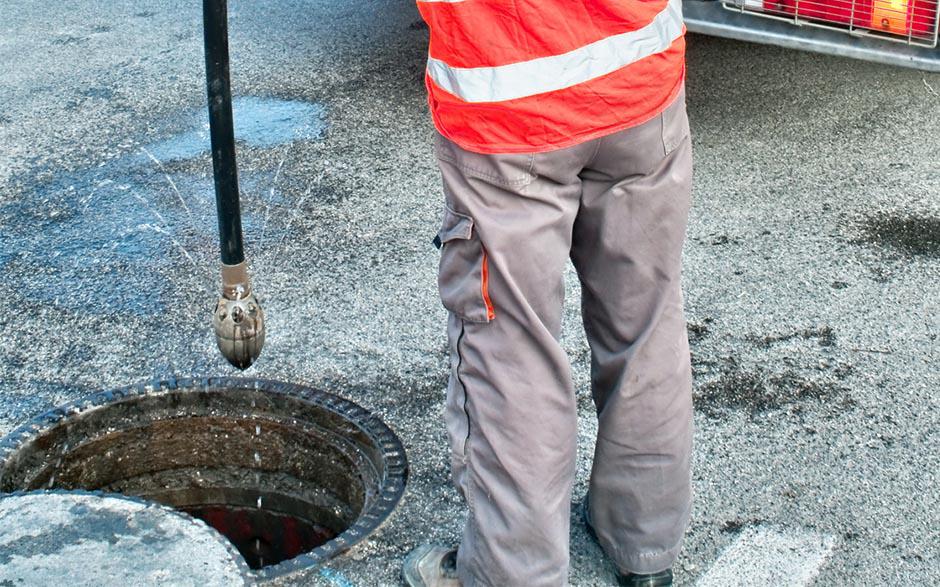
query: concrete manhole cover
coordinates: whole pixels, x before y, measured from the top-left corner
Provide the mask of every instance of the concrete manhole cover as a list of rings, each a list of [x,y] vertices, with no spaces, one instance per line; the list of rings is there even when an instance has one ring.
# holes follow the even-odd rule
[[[0,585],[182,585],[227,587],[247,584],[248,569],[236,550],[225,538],[201,522],[160,505],[120,496],[87,493],[34,492],[0,496]]]
[[[55,409],[28,422],[0,441],[0,493],[44,489],[97,491],[132,496],[163,504],[207,522],[233,543],[253,570],[252,577],[262,580],[310,568],[348,549],[378,528],[391,514],[404,492],[408,464],[400,441],[382,421],[361,407],[334,395],[303,386],[254,379],[215,378],[167,381],[106,391]]]

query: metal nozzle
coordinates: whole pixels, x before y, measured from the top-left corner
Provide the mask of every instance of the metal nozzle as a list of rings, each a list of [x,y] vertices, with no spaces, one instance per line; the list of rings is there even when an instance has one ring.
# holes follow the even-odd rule
[[[232,365],[240,369],[246,369],[255,361],[260,354],[264,343],[265,331],[263,310],[251,290],[246,263],[242,262],[236,265],[222,265],[222,295],[217,304],[213,317],[213,325],[219,350]]]

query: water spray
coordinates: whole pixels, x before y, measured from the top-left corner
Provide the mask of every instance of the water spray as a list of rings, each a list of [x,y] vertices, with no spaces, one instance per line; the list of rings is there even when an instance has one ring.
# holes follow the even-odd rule
[[[263,311],[251,287],[244,253],[235,150],[231,95],[227,22],[227,0],[203,0],[205,52],[209,116],[215,191],[220,239],[222,292],[213,315],[213,324],[218,348],[230,363],[240,369],[246,369],[258,358],[264,344],[265,332]]]

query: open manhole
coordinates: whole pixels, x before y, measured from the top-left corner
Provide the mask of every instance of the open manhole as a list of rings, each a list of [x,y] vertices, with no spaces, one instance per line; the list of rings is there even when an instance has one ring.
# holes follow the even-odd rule
[[[407,473],[406,457],[399,439],[382,421],[364,409],[337,396],[303,386],[255,379],[216,378],[177,380],[135,386],[99,393],[40,415],[0,440],[0,493],[44,489],[82,489],[124,494],[158,502],[202,519],[228,537],[260,579],[271,578],[314,566],[360,542],[388,518],[403,494]]]

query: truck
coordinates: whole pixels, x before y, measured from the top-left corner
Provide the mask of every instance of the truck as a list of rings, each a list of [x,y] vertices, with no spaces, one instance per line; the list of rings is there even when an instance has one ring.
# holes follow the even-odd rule
[[[811,51],[918,69],[931,72],[940,72],[940,51],[938,47],[938,0],[683,0],[683,11],[687,29],[692,32]]]

